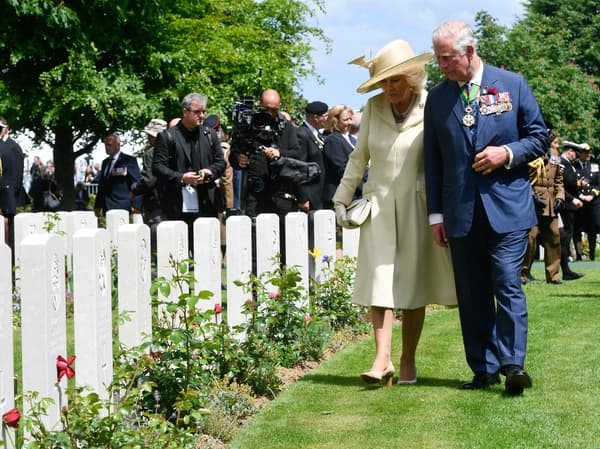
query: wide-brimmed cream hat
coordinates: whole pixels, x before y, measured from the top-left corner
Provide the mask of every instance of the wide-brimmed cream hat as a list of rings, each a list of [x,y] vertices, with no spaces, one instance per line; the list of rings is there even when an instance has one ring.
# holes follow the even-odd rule
[[[363,83],[357,88],[357,92],[361,93],[365,93],[377,88],[379,82],[391,76],[395,76],[406,73],[416,68],[420,68],[429,62],[433,56],[433,52],[425,52],[416,56],[408,43],[402,40],[395,40],[384,46],[375,56],[372,60],[366,61],[364,56],[352,60],[347,64],[355,64],[369,69],[370,79]]]

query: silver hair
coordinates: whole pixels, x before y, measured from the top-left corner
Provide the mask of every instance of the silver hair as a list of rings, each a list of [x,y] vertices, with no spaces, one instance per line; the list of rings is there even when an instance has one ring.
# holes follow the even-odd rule
[[[183,99],[181,104],[183,109],[187,109],[189,110],[191,106],[191,103],[195,101],[196,102],[200,105],[206,107],[207,101],[207,97],[203,95],[196,93],[188,93]]]
[[[477,46],[477,40],[470,26],[464,22],[456,21],[447,21],[434,30],[432,37],[433,44],[435,45],[438,40],[446,38],[452,38],[453,48],[462,54],[466,53],[468,45],[472,45],[476,50]]]

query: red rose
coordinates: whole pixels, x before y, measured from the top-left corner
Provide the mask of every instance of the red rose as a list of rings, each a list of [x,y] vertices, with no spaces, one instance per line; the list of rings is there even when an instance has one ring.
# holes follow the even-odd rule
[[[20,419],[20,413],[17,408],[12,408],[14,409],[8,411],[2,415],[2,418],[5,423],[9,426],[14,428],[18,428],[19,427],[18,423]]]
[[[220,314],[222,311],[222,307],[221,305],[217,303],[216,305],[215,303],[214,310],[216,314]]]
[[[66,375],[67,379],[74,377],[75,373],[71,366],[76,357],[75,355],[71,356],[67,359],[66,359],[60,355],[57,358],[56,366],[57,368],[57,382],[59,382],[62,377]]]

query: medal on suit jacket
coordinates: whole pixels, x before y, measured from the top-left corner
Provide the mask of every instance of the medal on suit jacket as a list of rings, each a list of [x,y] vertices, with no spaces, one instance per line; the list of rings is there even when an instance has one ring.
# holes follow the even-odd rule
[[[464,110],[465,114],[462,119],[462,124],[470,128],[475,125],[475,118],[471,104],[477,97],[479,90],[479,86],[475,84],[471,85],[471,83],[466,83],[461,91],[461,97],[466,105]]]

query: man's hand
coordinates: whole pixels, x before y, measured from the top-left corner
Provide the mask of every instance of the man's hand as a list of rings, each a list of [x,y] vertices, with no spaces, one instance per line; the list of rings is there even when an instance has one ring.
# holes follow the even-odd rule
[[[580,208],[583,206],[583,202],[580,200],[576,198],[573,198],[572,203],[575,207],[579,209]]]
[[[502,146],[489,146],[475,155],[474,162],[472,167],[475,171],[484,175],[488,175],[496,169],[505,165],[508,161],[508,151]]]
[[[187,172],[183,174],[182,179],[182,183],[186,185],[196,186],[197,185],[202,183],[204,176],[203,174],[201,175],[195,172]]]
[[[443,247],[448,247],[448,240],[446,234],[445,227],[443,223],[439,223],[431,225],[431,230],[435,241],[438,246]]]
[[[298,208],[303,211],[308,212],[310,209],[310,203],[308,199],[307,201],[300,203],[297,204]]]
[[[264,147],[263,152],[268,159],[271,160],[275,160],[279,159],[280,155],[280,153],[279,149],[270,147]]]
[[[240,153],[238,156],[238,164],[240,167],[241,168],[245,168],[249,166],[250,160],[248,156]]]

